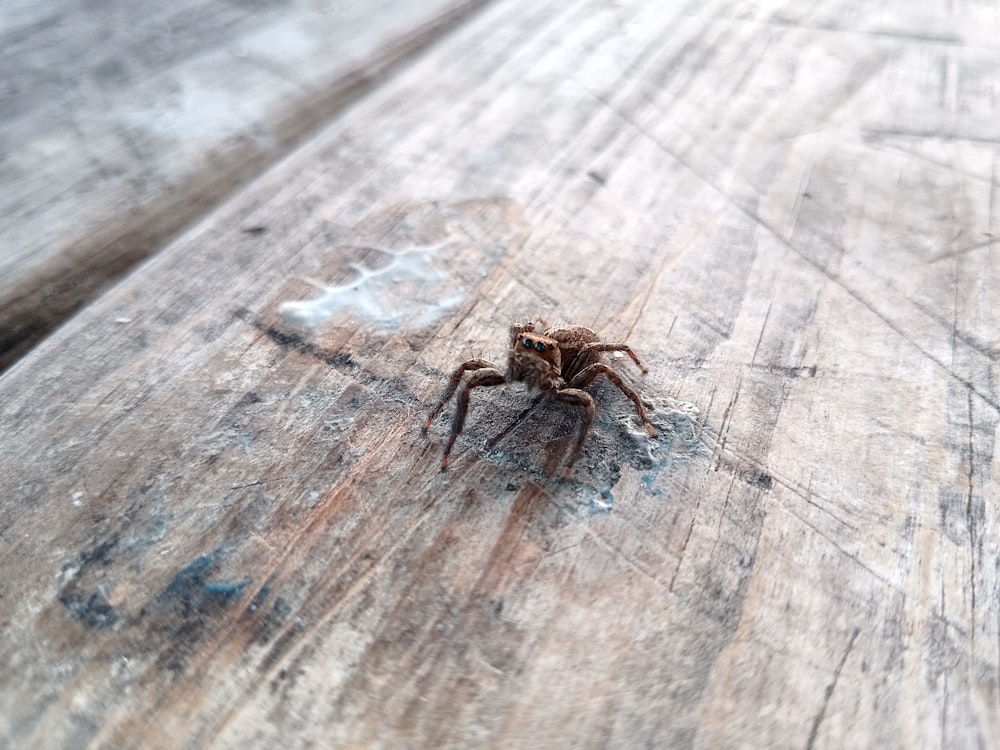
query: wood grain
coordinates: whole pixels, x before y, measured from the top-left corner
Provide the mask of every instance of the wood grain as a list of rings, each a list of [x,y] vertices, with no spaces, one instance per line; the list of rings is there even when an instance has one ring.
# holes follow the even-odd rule
[[[0,644],[0,733],[6,746],[177,747],[988,747],[1000,744],[1000,623],[997,556],[998,299],[996,125],[997,11],[961,1],[933,15],[901,4],[553,3],[495,2],[86,309],[0,378],[4,439],[0,445],[0,599],[6,636]],[[596,425],[569,480],[555,478],[576,425],[570,412],[512,387],[477,393],[447,473],[437,471],[449,412],[423,437],[419,426],[455,364],[474,355],[502,361],[507,326],[536,314],[628,341],[652,370],[643,378],[626,359],[610,359],[643,394],[660,435],[649,440],[618,390],[598,384]],[[330,317],[308,329],[296,303],[324,298]]]
[[[0,214],[0,368],[7,367],[70,314],[301,142],[304,138],[475,9],[481,0],[297,0],[288,3],[189,0],[153,8],[123,0],[76,4],[49,2],[7,4],[0,12],[0,68],[5,72],[0,94]]]

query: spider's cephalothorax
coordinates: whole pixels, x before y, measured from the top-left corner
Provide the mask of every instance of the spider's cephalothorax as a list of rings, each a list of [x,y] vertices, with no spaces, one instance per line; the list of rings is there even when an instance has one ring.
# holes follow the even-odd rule
[[[449,455],[457,437],[462,431],[469,404],[470,391],[475,387],[492,386],[519,381],[548,394],[557,400],[582,409],[579,435],[566,466],[567,472],[580,455],[584,441],[594,419],[595,405],[592,396],[582,389],[603,373],[633,402],[648,434],[654,437],[655,431],[646,414],[638,395],[626,384],[615,370],[600,361],[601,352],[624,351],[644,373],[648,371],[627,344],[602,342],[596,332],[581,326],[558,327],[536,332],[534,322],[512,327],[506,376],[492,363],[480,359],[470,360],[459,366],[453,374],[444,394],[429,416],[424,426],[425,433],[437,415],[459,387],[466,372],[473,372],[459,392],[456,411],[442,461],[442,470],[447,469]]]
[[[559,342],[553,338],[520,330],[523,326],[518,326],[514,330],[517,334],[512,341],[508,358],[507,379],[511,381],[523,381],[530,387],[546,391],[556,390],[566,384],[562,376],[562,360]]]

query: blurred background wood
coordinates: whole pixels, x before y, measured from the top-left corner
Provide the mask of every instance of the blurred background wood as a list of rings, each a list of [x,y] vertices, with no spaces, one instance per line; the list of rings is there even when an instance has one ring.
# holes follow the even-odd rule
[[[429,45],[479,5],[483,0],[294,0],[290,2],[193,0],[157,5],[117,0],[77,3],[49,1],[5,3],[0,14],[0,230],[0,369],[8,367],[71,313],[290,150],[317,127],[374,86],[396,66]]]
[[[1000,614],[995,452],[998,419],[997,88],[1000,18],[995,8],[964,1],[931,11],[890,3],[553,3],[495,1],[359,100],[307,143],[87,307],[0,378],[4,438],[0,445],[1,734],[6,746],[99,747],[990,747],[1000,745]],[[627,359],[609,359],[643,394],[660,435],[646,439],[628,401],[611,386],[597,384],[598,421],[568,481],[556,478],[577,424],[569,411],[512,387],[477,391],[448,473],[437,471],[451,409],[423,437],[419,426],[455,364],[476,355],[502,362],[508,325],[538,314],[629,342],[652,370],[643,378]]]

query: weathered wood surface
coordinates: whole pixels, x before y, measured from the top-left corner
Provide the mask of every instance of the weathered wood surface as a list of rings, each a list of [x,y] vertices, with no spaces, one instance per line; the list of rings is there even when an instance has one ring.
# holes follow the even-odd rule
[[[290,149],[315,128],[379,81],[394,66],[431,43],[483,0],[293,0],[289,2],[194,0],[152,5],[124,0],[84,3],[52,1],[4,3],[0,10],[0,319],[0,369],[11,364],[71,312]]]
[[[546,3],[510,0],[492,5],[87,309],[2,377],[0,730],[6,746],[663,747],[1000,747],[1000,615],[995,444],[998,423],[997,94],[1000,19],[992,6],[960,1],[929,12],[891,3]],[[650,404],[661,435],[647,440],[620,393],[600,385],[598,424],[568,481],[554,479],[575,424],[567,411],[511,388],[478,392],[448,473],[438,471],[446,417],[423,438],[418,427],[454,364],[473,355],[502,359],[506,326],[536,313],[628,340],[652,369],[645,378],[617,359]]]

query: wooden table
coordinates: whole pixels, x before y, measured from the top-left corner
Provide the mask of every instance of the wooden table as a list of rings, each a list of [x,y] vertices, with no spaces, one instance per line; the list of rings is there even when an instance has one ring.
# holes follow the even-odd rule
[[[240,189],[207,212],[177,216],[166,198],[134,224],[184,232],[79,311],[0,377],[0,675],[0,747],[871,747],[1000,747],[1000,608],[997,439],[1000,270],[998,182],[1000,15],[991,4],[642,2],[495,0],[408,53],[381,80],[330,109],[279,164],[232,172]],[[579,462],[560,477],[579,420],[573,410],[513,386],[477,389],[447,472],[438,470],[453,406],[423,435],[420,428],[456,364],[476,356],[504,363],[509,326],[537,315],[628,342],[651,369],[644,377],[626,357],[606,357],[641,394],[659,434],[647,437],[628,400],[607,381],[593,384],[598,416]],[[205,80],[230,76],[231,64],[209,58]],[[113,181],[94,184],[95,201],[122,189]],[[6,231],[31,236],[30,211]],[[56,184],[66,155],[51,161]]]

